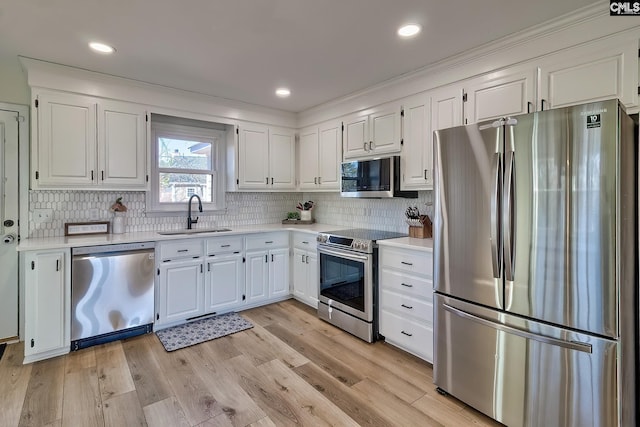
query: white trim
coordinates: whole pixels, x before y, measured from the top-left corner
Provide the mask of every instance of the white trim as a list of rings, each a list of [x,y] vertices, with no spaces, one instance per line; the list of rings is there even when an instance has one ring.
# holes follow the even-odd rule
[[[314,125],[387,102],[397,100],[429,90],[456,83],[461,84],[464,80],[507,67],[525,64],[535,68],[534,62],[542,58],[561,51],[569,52],[572,48],[594,42],[601,41],[609,43],[615,43],[621,40],[638,40],[640,36],[640,27],[637,17],[610,17],[605,1],[582,8],[571,14],[566,15],[443,60],[415,71],[398,76],[376,85],[298,113],[298,128]]]
[[[36,88],[51,89],[115,100],[132,102],[149,106],[150,110],[167,108],[169,115],[180,115],[188,118],[194,115],[227,118],[226,122],[240,120],[268,124],[275,124],[286,127],[295,128],[297,114],[224,98],[207,95],[110,75],[25,57],[18,58],[27,75],[27,83],[32,91]]]
[[[29,160],[30,138],[29,130],[30,122],[30,111],[29,106],[9,103],[0,103],[0,110],[5,110],[15,112],[24,119],[20,121],[18,126],[19,168],[19,187],[18,191],[19,199],[19,234],[22,240],[28,238],[29,228]],[[24,340],[24,273],[19,259],[19,308],[18,306],[19,318],[18,332],[21,341]]]

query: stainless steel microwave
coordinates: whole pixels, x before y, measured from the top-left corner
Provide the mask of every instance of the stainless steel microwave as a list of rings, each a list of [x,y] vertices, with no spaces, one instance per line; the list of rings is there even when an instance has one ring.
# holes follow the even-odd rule
[[[366,160],[355,160],[341,163],[341,196],[346,197],[373,198],[390,198],[395,197],[414,198],[418,197],[417,191],[400,191],[401,174],[400,167],[400,156],[385,157]]]

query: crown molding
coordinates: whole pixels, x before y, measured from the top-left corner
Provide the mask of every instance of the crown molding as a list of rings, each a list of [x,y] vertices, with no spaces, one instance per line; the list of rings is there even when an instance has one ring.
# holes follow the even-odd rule
[[[564,15],[501,38],[418,69],[390,79],[375,85],[330,101],[298,113],[298,127],[308,126],[325,120],[338,118],[342,115],[405,97],[410,95],[450,84],[488,72],[535,59],[565,49],[636,28],[640,30],[637,17],[609,17],[608,1],[601,1],[576,10],[574,13]]]

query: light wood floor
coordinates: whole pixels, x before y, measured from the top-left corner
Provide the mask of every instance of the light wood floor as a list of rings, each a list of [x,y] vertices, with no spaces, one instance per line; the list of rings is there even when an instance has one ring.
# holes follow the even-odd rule
[[[22,366],[23,344],[8,345],[0,364],[0,426],[215,426],[349,425],[378,426],[495,426],[499,425],[453,398],[440,396],[432,383],[432,370],[429,364],[382,342],[370,345],[316,318],[314,310],[293,300],[242,312],[255,325],[253,329],[167,354],[154,334],[93,347],[52,359]]]

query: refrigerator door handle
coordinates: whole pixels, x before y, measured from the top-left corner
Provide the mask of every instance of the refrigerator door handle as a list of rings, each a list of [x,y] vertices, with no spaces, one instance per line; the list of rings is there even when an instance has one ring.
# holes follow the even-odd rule
[[[465,318],[500,331],[547,344],[592,354],[592,344],[572,341],[567,341],[560,339],[537,334],[526,331],[510,326],[499,323],[474,315],[446,304],[443,304],[444,309],[460,317]]]
[[[501,229],[499,225],[501,222],[500,195],[502,187],[502,160],[501,153],[495,153],[493,161],[494,181],[494,188],[491,197],[491,204],[490,233],[493,275],[494,278],[500,278],[502,269],[502,240],[500,234]]]
[[[515,202],[514,198],[515,178],[515,172],[514,167],[515,155],[514,151],[507,151],[505,161],[505,177],[504,194],[503,198],[504,202],[504,208],[502,217],[505,222],[503,230],[504,263],[505,267],[505,279],[508,281],[514,281],[515,244]]]

